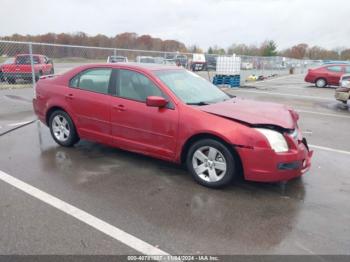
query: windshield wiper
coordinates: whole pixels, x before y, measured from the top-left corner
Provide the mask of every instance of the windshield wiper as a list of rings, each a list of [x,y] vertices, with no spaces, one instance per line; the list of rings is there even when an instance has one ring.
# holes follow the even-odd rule
[[[196,105],[200,106],[205,105],[209,105],[209,103],[207,102],[202,101],[198,102],[190,102],[185,104],[190,105]]]

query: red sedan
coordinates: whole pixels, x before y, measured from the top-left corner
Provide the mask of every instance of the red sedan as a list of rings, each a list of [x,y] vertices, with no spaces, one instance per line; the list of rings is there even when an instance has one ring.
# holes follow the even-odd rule
[[[314,83],[316,87],[318,87],[322,88],[327,86],[328,85],[332,85],[337,86],[339,85],[339,81],[342,75],[346,73],[350,73],[350,65],[348,64],[331,64],[313,69],[309,69],[307,74],[305,77],[305,81],[310,83]]]
[[[300,176],[310,168],[310,161],[312,154],[298,127],[298,114],[293,110],[282,105],[252,101],[229,96],[206,80],[191,72],[178,67],[167,66],[117,63],[118,64],[97,64],[81,66],[59,76],[42,77],[36,88],[36,97],[33,101],[34,109],[40,120],[49,126],[53,139],[62,146],[72,146],[81,139],[90,140],[131,151],[186,165],[195,180],[204,186],[217,187],[226,185],[242,172],[246,180],[271,182],[288,180]]]

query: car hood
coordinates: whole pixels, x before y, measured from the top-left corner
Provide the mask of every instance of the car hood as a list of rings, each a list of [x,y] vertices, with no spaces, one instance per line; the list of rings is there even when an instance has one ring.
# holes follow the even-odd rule
[[[252,100],[248,100],[239,98],[234,98],[229,100],[222,102],[198,107],[199,110],[209,113],[228,118],[242,122],[252,125],[272,125],[280,127],[287,129],[293,129],[296,127],[297,115],[292,109],[280,104],[264,102],[260,102]]]

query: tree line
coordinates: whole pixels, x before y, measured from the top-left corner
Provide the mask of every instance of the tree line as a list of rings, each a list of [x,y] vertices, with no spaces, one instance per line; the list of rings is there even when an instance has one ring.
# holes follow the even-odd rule
[[[187,50],[186,46],[182,43],[176,40],[163,40],[159,38],[155,38],[149,35],[142,35],[140,36],[135,33],[129,32],[122,33],[112,37],[101,34],[94,36],[90,36],[83,32],[79,32],[75,33],[62,33],[58,34],[54,33],[50,33],[39,35],[24,35],[16,34],[9,36],[0,37],[3,40],[47,43],[69,45],[77,45],[90,46],[114,48],[133,49],[150,50],[170,52],[178,51],[181,52],[186,52]]]
[[[260,46],[255,45],[237,44],[233,44],[226,49],[216,46],[208,48],[208,53],[215,54],[232,54],[252,56],[280,56],[298,59],[325,60],[350,60],[350,48],[339,47],[332,50],[327,49],[317,46],[309,46],[308,44],[302,43],[293,46],[280,51],[277,50],[277,46],[276,42],[272,40],[268,40],[263,42]]]
[[[114,37],[110,37],[100,34],[94,36],[90,36],[83,32],[75,33],[62,33],[58,34],[54,33],[50,33],[39,35],[24,35],[16,34],[9,36],[0,37],[3,40],[49,43],[68,45],[77,45],[103,47],[129,49],[149,50],[167,52],[180,52],[201,53],[204,51],[197,45],[186,46],[183,42],[175,40],[163,40],[159,38],[155,38],[149,35],[141,35],[131,32],[127,32],[115,35]],[[259,45],[233,44],[227,48],[215,46],[209,47],[206,53],[223,55],[226,54],[232,54],[252,56],[281,56],[299,59],[326,60],[350,60],[350,48],[337,48],[333,50],[326,49],[318,46],[310,46],[305,43],[298,44],[280,51],[275,41],[271,40],[266,40]],[[94,51],[90,50],[88,56],[92,57],[100,51]],[[57,50],[57,57],[63,56],[63,51]],[[37,51],[45,51],[45,48],[36,47]]]

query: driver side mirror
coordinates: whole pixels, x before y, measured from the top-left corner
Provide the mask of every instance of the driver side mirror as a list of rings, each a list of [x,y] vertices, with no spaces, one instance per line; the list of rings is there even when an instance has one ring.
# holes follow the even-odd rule
[[[166,106],[168,103],[168,102],[165,98],[157,96],[148,96],[146,100],[146,105],[152,107],[157,107],[161,108]]]

